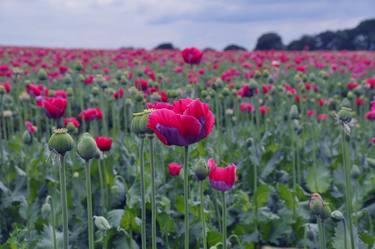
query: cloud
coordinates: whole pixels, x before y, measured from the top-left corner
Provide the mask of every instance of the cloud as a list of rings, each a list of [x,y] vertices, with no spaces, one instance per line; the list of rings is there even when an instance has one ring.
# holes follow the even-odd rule
[[[329,29],[333,30],[354,27],[360,21],[373,15],[372,11],[375,7],[375,2],[371,0],[356,2],[345,0],[330,1],[320,0],[312,1],[284,0],[168,0],[17,0],[0,0],[0,40],[1,44],[18,45],[33,45],[59,47],[88,47],[115,48],[123,46],[131,46],[151,48],[162,42],[169,41],[180,47],[184,47],[194,45],[202,48],[210,47],[221,49],[230,43],[235,43],[251,49],[255,46],[256,39],[264,32],[275,31],[279,33],[286,42],[305,34],[315,33]]]

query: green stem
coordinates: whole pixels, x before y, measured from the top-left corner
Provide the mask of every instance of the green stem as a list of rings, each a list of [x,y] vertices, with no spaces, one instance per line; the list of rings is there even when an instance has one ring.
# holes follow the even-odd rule
[[[67,197],[66,190],[66,170],[64,162],[64,155],[60,155],[60,166],[59,170],[60,186],[61,203],[62,207],[63,223],[63,249],[68,249],[69,240],[68,219]]]
[[[155,198],[156,192],[155,180],[156,176],[156,172],[154,162],[154,154],[153,137],[150,137],[149,139],[150,143],[151,163],[151,167],[152,175],[151,179],[152,189],[152,196],[151,200],[152,210],[152,218],[151,222],[152,228],[152,249],[156,249],[157,248],[156,235],[156,202]]]
[[[318,222],[319,236],[319,246],[320,244],[319,248],[322,249],[326,249],[326,246],[324,242],[324,226],[322,221],[320,217],[317,218]]]
[[[88,231],[88,235],[89,249],[94,249],[94,236],[93,219],[92,200],[91,178],[91,169],[90,162],[86,161],[85,169],[86,185],[86,192],[87,198],[86,196],[87,202],[87,217]]]
[[[50,197],[49,202],[50,200],[51,210],[51,218],[52,232],[53,248],[53,249],[57,249],[56,231],[56,227],[55,214],[54,203],[52,197]]]
[[[350,238],[351,245],[352,249],[355,249],[354,240],[353,228],[352,221],[352,209],[351,180],[351,166],[349,150],[349,145],[347,141],[346,140],[346,135],[344,131],[343,130],[341,134],[342,142],[342,147],[343,161],[345,180],[345,205],[346,213],[347,229],[349,230]]]
[[[140,170],[141,184],[141,197],[142,201],[141,212],[142,225],[141,227],[142,245],[142,249],[146,249],[146,210],[145,191],[144,172],[144,137],[141,137],[141,145],[140,152],[141,166]]]
[[[224,190],[222,193],[223,200],[222,207],[222,226],[223,224],[222,231],[222,236],[223,249],[227,249],[227,245],[226,241],[227,237],[227,219],[226,202],[226,198]]]
[[[105,193],[106,193],[104,184],[103,169],[103,162],[104,158],[100,160],[99,159],[98,171],[99,175],[100,193],[100,197],[102,209],[103,212],[101,213],[105,213],[106,211],[106,202]]]
[[[343,222],[344,230],[344,245],[345,249],[348,249],[348,244],[347,246],[348,242],[347,244],[348,240],[347,235],[347,231],[346,222],[344,218]]]
[[[201,181],[199,182],[200,192],[200,213],[202,225],[202,234],[203,248],[206,249],[207,249],[206,229],[205,224],[204,206],[204,202],[203,185],[203,181]]]
[[[184,216],[185,230],[185,241],[184,239],[185,245],[185,249],[189,249],[189,205],[188,201],[189,197],[189,187],[188,168],[188,146],[185,146],[184,153],[184,198],[185,218]]]

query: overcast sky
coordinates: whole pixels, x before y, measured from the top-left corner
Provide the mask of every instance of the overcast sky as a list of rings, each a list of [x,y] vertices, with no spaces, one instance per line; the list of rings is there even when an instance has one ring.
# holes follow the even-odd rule
[[[178,47],[196,46],[202,48],[209,47],[220,49],[232,43],[253,49],[257,39],[263,32],[276,31],[282,36],[284,43],[300,37],[303,34],[313,34],[326,30],[334,30],[354,27],[363,19],[375,17],[375,0],[222,0],[0,0],[0,45],[20,45],[64,47],[115,48],[129,46],[152,48],[163,42],[169,41]]]

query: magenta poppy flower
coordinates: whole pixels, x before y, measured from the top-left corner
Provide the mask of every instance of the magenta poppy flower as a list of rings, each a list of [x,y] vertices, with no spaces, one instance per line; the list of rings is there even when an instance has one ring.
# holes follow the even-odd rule
[[[254,111],[254,106],[250,103],[241,103],[240,106],[240,111],[243,112],[247,112],[249,113]]]
[[[68,118],[64,118],[64,125],[66,126],[70,123],[71,123],[77,128],[81,127],[80,126],[80,123],[79,122],[76,118],[72,117],[66,117]]]
[[[95,138],[96,142],[96,143],[98,147],[101,151],[109,151],[111,149],[112,143],[112,138],[108,137],[100,136]]]
[[[173,105],[169,103],[160,102],[156,102],[154,103],[147,103],[146,105],[148,109],[163,109],[163,108],[172,110],[173,109]]]
[[[33,125],[31,121],[25,121],[25,126],[27,130],[30,134],[33,134],[37,132],[37,127]]]
[[[199,99],[193,100],[188,98],[186,99],[181,99],[173,103],[173,109],[158,109],[150,113],[147,127],[154,131],[158,138],[166,145],[188,146],[191,144],[195,143],[208,136],[211,132],[215,122],[214,117],[207,104],[203,103]]]
[[[209,177],[210,185],[215,189],[224,192],[232,188],[236,179],[236,166],[235,164],[231,164],[225,167],[225,168],[217,166],[215,161],[212,158],[208,160],[208,165],[210,170]]]
[[[168,166],[168,171],[171,176],[177,176],[179,175],[182,168],[182,166],[180,164],[173,162],[171,163],[169,163]]]
[[[103,116],[102,112],[100,108],[89,108],[81,112],[78,116],[81,119],[85,121],[91,121],[96,119],[101,120]]]
[[[187,63],[192,65],[195,64],[200,64],[203,54],[200,50],[194,47],[190,48],[185,48],[185,49],[181,51],[182,56],[186,64]]]
[[[43,106],[49,118],[59,118],[63,116],[64,115],[67,104],[67,100],[63,98],[59,98],[53,97],[52,98],[48,98],[43,101]]]

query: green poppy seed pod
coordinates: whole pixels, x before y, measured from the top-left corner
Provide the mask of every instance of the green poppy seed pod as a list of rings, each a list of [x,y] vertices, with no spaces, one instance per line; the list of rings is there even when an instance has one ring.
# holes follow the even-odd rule
[[[66,152],[70,151],[73,147],[74,142],[72,137],[67,133],[67,129],[63,128],[59,129],[54,129],[53,133],[48,142],[49,149],[61,155],[65,155]]]
[[[347,123],[349,123],[352,119],[353,114],[350,108],[342,107],[338,113],[339,118],[342,122]]]
[[[290,111],[289,115],[291,119],[299,119],[299,115],[298,108],[296,105],[292,105]]]
[[[48,76],[46,71],[42,68],[38,71],[37,75],[38,79],[38,80],[43,81],[47,80]]]
[[[343,107],[350,109],[351,109],[351,105],[350,101],[346,98],[344,98],[340,104],[340,108],[345,108]]]
[[[94,139],[90,134],[86,132],[82,135],[81,136],[78,142],[77,147],[77,151],[80,157],[87,161],[91,159],[96,158],[99,154],[99,150]]]
[[[123,72],[121,70],[117,70],[115,76],[115,78],[119,81],[121,81],[122,75],[123,77]]]
[[[23,92],[19,95],[19,100],[22,102],[27,102],[31,100],[31,98],[29,94],[28,95],[25,91]]]
[[[67,87],[66,89],[67,95],[68,97],[72,97],[73,95],[73,91],[72,87]]]
[[[309,208],[311,211],[313,215],[321,215],[322,212],[324,207],[324,203],[323,200],[319,194],[315,193],[313,193],[309,202]]]
[[[80,176],[79,172],[75,171],[73,174],[74,179],[75,178],[79,178],[79,174]]]
[[[32,136],[27,130],[25,131],[24,132],[22,136],[23,143],[28,145],[32,144]]]
[[[97,87],[95,86],[91,88],[91,92],[93,96],[98,96],[100,92],[100,89]]]
[[[137,92],[137,95],[136,93],[135,98],[136,102],[142,102],[144,99],[143,94],[141,92]]]
[[[205,98],[209,95],[208,94],[207,90],[202,90],[201,92],[201,96],[204,98]]]
[[[229,96],[230,92],[229,88],[226,87],[224,88],[222,93],[224,97]]]
[[[128,107],[132,106],[133,103],[131,99],[129,98],[128,97],[125,101],[125,103],[124,103],[126,107]]]
[[[0,87],[0,96],[5,94],[6,92],[4,87]]]
[[[72,84],[72,79],[70,75],[66,75],[63,79],[62,82],[67,85],[68,85]]]
[[[79,83],[83,83],[85,79],[85,76],[81,74],[79,74],[77,78],[77,82]]]
[[[347,95],[347,99],[348,98],[352,100],[355,96],[353,92],[351,91],[349,91]]]
[[[267,70],[263,70],[262,76],[265,78],[268,78],[269,75],[269,71]]]
[[[209,174],[209,168],[207,164],[204,160],[199,160],[196,164],[193,170],[195,174],[195,175],[199,181],[202,181],[206,179]]]
[[[148,123],[148,115],[153,111],[149,109],[147,109],[142,112],[136,113],[133,114],[133,118],[131,124],[131,129],[135,134],[139,135],[152,134],[153,132],[152,130],[146,127]]]
[[[336,210],[332,212],[331,215],[332,220],[336,222],[340,222],[344,220],[344,216],[342,212],[338,210]]]
[[[150,98],[153,102],[160,101],[161,97],[160,96],[156,91],[155,93],[151,94]]]
[[[80,72],[83,68],[83,66],[81,62],[80,61],[76,61],[74,65],[74,70],[77,70],[75,71]]]
[[[254,73],[254,78],[257,79],[259,79],[262,75],[260,71],[256,71],[255,75]]]

